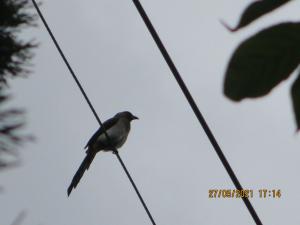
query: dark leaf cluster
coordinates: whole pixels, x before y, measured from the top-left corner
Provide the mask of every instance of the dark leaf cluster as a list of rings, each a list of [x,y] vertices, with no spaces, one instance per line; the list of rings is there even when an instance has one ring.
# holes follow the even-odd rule
[[[19,38],[22,28],[35,25],[35,15],[31,13],[31,2],[27,0],[1,0],[0,3],[0,169],[9,167],[15,165],[17,154],[16,149],[28,138],[20,133],[20,129],[24,123],[22,110],[10,109],[6,109],[4,103],[10,98],[5,94],[8,87],[8,78],[13,77],[18,77],[26,75],[28,73],[29,61],[32,57],[32,50],[36,45],[30,41],[26,41]]]
[[[28,72],[29,59],[32,57],[31,49],[37,45],[29,41],[24,41],[18,38],[18,35],[21,28],[25,26],[34,26],[35,16],[30,11],[30,2],[27,0],[1,0],[0,3],[0,85],[7,82],[7,78],[13,76],[13,77],[26,75]]]
[[[235,101],[239,101],[246,98],[254,98],[263,96],[267,94],[280,83],[285,80],[298,68],[300,61],[300,22],[284,22],[286,23],[277,24],[258,32],[241,43],[234,52],[228,64],[225,76],[224,87],[224,94],[229,98]],[[261,0],[254,2],[247,7],[241,17],[240,21],[236,27],[232,29],[225,25],[232,32],[242,29],[264,15],[278,8],[292,0]],[[294,82],[291,88],[291,94],[298,131],[300,128],[300,75],[298,72],[298,77]]]
[[[28,61],[32,58],[31,48],[37,46],[31,42],[25,42],[17,39],[16,35],[10,32],[2,31],[0,29],[0,83],[4,84],[7,82],[7,78],[11,76],[15,77],[20,76],[25,76],[29,71],[28,69],[29,65]]]
[[[0,112],[0,165],[0,169],[16,165],[16,160],[17,152],[13,150],[21,145],[24,141],[29,139],[30,137],[20,134],[19,130],[24,124],[22,116],[23,112],[22,110],[10,109],[2,109]],[[0,106],[4,107],[4,103],[10,98],[4,94],[2,90],[0,90]],[[9,159],[5,159],[5,155],[13,156],[13,160]]]
[[[23,25],[35,25],[34,20],[35,22],[35,15],[28,13],[28,9],[32,8],[30,2],[27,0],[1,0],[0,3],[0,25],[1,29],[18,29]]]

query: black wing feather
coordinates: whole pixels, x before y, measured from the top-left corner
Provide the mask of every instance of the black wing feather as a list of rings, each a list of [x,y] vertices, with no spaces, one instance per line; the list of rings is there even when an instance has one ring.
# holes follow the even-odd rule
[[[107,130],[116,124],[118,120],[119,119],[114,117],[110,119],[109,119],[102,124],[104,125],[100,127],[94,134],[90,139],[86,145],[85,148],[86,148],[93,144],[97,139],[100,135],[104,133],[104,129]]]

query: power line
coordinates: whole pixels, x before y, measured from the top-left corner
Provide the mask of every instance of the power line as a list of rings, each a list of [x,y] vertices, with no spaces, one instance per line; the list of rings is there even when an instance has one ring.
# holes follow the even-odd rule
[[[185,96],[189,103],[193,111],[199,122],[203,128],[213,147],[235,186],[239,190],[243,189],[240,183],[231,167],[214,136],[206,122],[198,107],[189,91],[176,67],[167,51],[162,42],[159,36],[146,13],[141,4],[139,0],[132,0],[144,22],[146,25],[153,38],[164,58],[180,87]],[[263,225],[255,210],[251,204],[248,198],[242,198],[253,219],[257,225]]]
[[[93,113],[100,126],[104,126],[103,125],[99,117],[90,101],[81,84],[78,79],[69,63],[59,45],[56,39],[46,21],[35,0],[31,0],[42,21],[50,36],[61,56],[68,69],[84,97],[89,106]],[[148,216],[150,220],[153,225],[157,225],[156,224],[148,208],[139,191],[127,168],[117,150],[118,149],[114,149],[113,152],[117,157],[117,158],[126,174],[136,193]],[[111,140],[110,139],[105,129],[104,128],[104,132],[109,142]]]

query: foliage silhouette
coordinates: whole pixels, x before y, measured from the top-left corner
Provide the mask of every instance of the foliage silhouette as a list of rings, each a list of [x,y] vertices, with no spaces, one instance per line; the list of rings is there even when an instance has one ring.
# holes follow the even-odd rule
[[[229,61],[225,75],[224,86],[224,94],[232,100],[239,101],[248,98],[254,98],[263,96],[267,94],[276,86],[281,82],[288,78],[299,65],[300,61],[300,22],[287,22],[272,26],[256,33],[256,34],[242,42],[237,48]],[[231,31],[237,30],[249,24],[256,19],[265,14],[281,6],[290,0],[265,0],[263,1],[257,1],[250,5],[243,14],[239,25]],[[297,79],[293,85],[291,91],[294,112],[298,131],[300,128],[300,81]]]
[[[296,80],[294,82],[292,86],[291,91],[293,106],[294,112],[296,116],[297,130],[298,131],[299,131],[300,123],[300,103],[299,105],[300,99],[300,74],[298,74],[298,76]]]
[[[268,28],[258,33],[241,43],[235,51],[229,63],[225,78],[225,94],[233,100],[238,101],[246,97],[259,97],[267,94],[277,85],[288,77],[298,66],[300,59],[300,23],[285,23]]]
[[[242,15],[238,24],[235,28],[230,28],[226,23],[222,22],[225,27],[229,30],[233,32],[234,32],[248,25],[257,19],[285,4],[291,1],[292,0],[260,0],[252,3],[246,8]]]
[[[5,109],[4,103],[9,99],[7,93],[9,77],[18,77],[26,75],[29,73],[29,60],[33,57],[32,50],[37,45],[30,41],[25,41],[18,38],[19,34],[24,27],[33,26],[35,25],[35,14],[30,13],[31,3],[27,0],[1,0],[0,3],[0,169],[7,168],[16,164],[16,160],[10,161],[7,160],[7,155],[17,157],[17,153],[16,149],[29,138],[19,132],[24,123],[23,118],[23,111],[15,109]]]

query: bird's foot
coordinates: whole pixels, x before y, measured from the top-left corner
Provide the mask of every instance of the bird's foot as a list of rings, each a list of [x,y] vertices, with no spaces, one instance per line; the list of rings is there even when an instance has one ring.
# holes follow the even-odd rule
[[[118,149],[117,151],[116,149],[111,152],[116,155],[117,153],[118,155]]]

